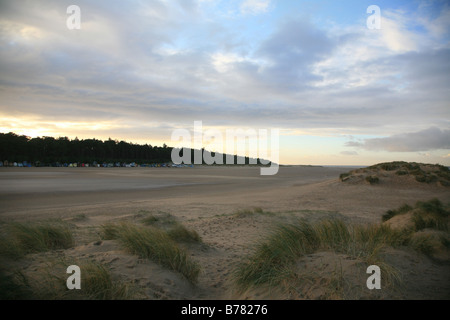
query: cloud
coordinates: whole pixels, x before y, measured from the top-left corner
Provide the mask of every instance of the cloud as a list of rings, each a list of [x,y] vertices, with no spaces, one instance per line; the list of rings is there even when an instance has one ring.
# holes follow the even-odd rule
[[[381,39],[385,45],[388,49],[397,52],[405,52],[417,50],[419,43],[419,38],[414,32],[409,30],[408,27],[412,22],[407,18],[409,16],[404,12],[386,11],[382,13],[381,29],[380,31],[381,35]]]
[[[345,146],[356,147],[372,151],[406,152],[414,152],[427,151],[441,149],[450,149],[450,130],[446,129],[442,130],[432,126],[431,128],[417,132],[398,134],[383,138],[377,138],[367,139],[362,142],[352,141],[347,142]]]
[[[245,0],[241,3],[240,8],[240,10],[242,14],[254,14],[254,15],[263,13],[267,12],[270,6],[270,0]]]
[[[323,131],[340,134],[348,133],[357,138],[361,134],[379,135],[380,130],[395,128],[394,134],[435,126],[442,128],[448,127],[450,93],[448,89],[450,50],[446,44],[448,10],[417,22],[429,26],[418,34],[404,14],[385,15],[389,22],[381,27],[393,29],[378,32],[353,25],[340,25],[329,28],[308,17],[308,10],[301,16],[283,8],[293,4],[280,5],[275,16],[271,16],[272,1],[162,1],[158,0],[102,3],[80,0],[76,3],[81,7],[82,29],[72,32],[66,28],[66,7],[56,0],[27,2],[18,1],[0,1],[0,113],[17,117],[36,115],[49,121],[67,123],[90,123],[93,118],[100,123],[123,123],[124,131],[131,122],[135,128],[151,127],[150,123],[182,124],[190,126],[194,120],[202,120],[209,125],[298,129],[308,132]],[[433,20],[440,21],[439,30],[433,29],[433,38],[426,40]],[[396,38],[406,30],[407,39],[396,46]],[[248,15],[235,14],[224,17],[229,10],[235,13],[241,9]],[[381,41],[382,32],[388,32],[387,41]],[[267,13],[262,17],[249,15]],[[119,132],[115,126],[111,131]]]
[[[313,73],[312,65],[322,60],[331,53],[335,45],[334,40],[328,37],[327,33],[319,28],[306,18],[297,18],[284,21],[278,25],[273,33],[268,36],[255,46],[255,50],[246,57],[235,63],[232,71],[226,75],[233,77],[235,81],[230,82],[235,86],[243,89],[238,91],[241,96],[248,96],[248,92],[256,92],[251,97],[256,100],[267,101],[267,97],[273,97],[277,95],[283,99],[289,99],[290,95],[309,88],[312,81],[318,81],[321,77]]]

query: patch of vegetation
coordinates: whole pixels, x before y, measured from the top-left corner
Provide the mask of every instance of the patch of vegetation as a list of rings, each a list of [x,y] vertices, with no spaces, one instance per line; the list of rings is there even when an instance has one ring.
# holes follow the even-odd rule
[[[372,185],[372,184],[376,184],[379,183],[379,178],[375,176],[367,176],[365,179],[368,183]]]
[[[146,217],[140,221],[145,225],[152,225],[156,223],[160,220],[159,218],[154,216],[155,215],[150,215]]]
[[[198,243],[202,242],[202,240],[199,234],[194,230],[187,229],[184,225],[177,223],[176,225],[168,230],[167,231],[167,235],[172,239],[177,242],[183,242]]]
[[[324,251],[329,250],[339,253],[344,253],[363,260],[370,264],[383,264],[380,253],[384,247],[403,245],[407,240],[407,233],[393,230],[383,225],[373,225],[367,226],[349,225],[338,219],[327,219],[314,224],[301,220],[294,224],[287,224],[278,226],[269,237],[256,245],[255,252],[246,258],[234,271],[234,279],[238,289],[242,292],[249,289],[265,286],[271,289],[287,283],[296,278],[295,271],[295,262],[302,257],[320,250]],[[395,278],[395,271],[393,271],[391,280]]]
[[[440,200],[436,198],[426,201],[417,201],[414,207],[412,207],[406,204],[395,210],[388,210],[382,217],[383,222],[387,221],[397,215],[407,213],[413,211],[412,217],[412,221],[414,225],[414,231],[419,231],[428,228],[437,230],[441,230],[448,231],[448,226],[450,214],[450,210],[446,209]]]
[[[413,237],[412,237],[409,244],[412,248],[426,255],[430,256],[435,250],[435,243],[433,243],[432,238],[431,236],[427,235],[421,235]]]
[[[200,235],[194,230],[189,229],[175,219],[175,217],[167,213],[163,212],[159,212],[158,214],[152,214],[148,215],[139,221],[144,225],[159,229],[164,232],[173,240],[177,242],[194,243],[198,243],[202,242]],[[102,239],[107,240],[115,240],[119,238],[120,226],[121,225],[110,223],[101,226],[101,235]]]
[[[415,230],[418,231],[428,228],[429,229],[442,230],[447,231],[448,229],[448,220],[446,217],[428,213],[426,212],[420,212],[415,211],[413,215],[412,220],[414,222]]]
[[[450,212],[445,208],[443,204],[439,199],[435,198],[432,199],[428,201],[418,201],[416,204],[416,208],[428,213],[433,214],[438,216],[447,217],[450,215]]]
[[[437,177],[436,176],[432,174],[428,174],[424,172],[415,176],[416,181],[421,182],[428,183],[432,183],[438,181]]]
[[[187,251],[179,247],[175,241],[170,237],[166,231],[151,226],[147,227],[135,225],[130,223],[123,223],[115,225],[107,225],[103,226],[103,234],[109,236],[109,239],[117,239],[130,253],[135,254],[142,258],[146,258],[172,270],[180,273],[189,281],[195,283],[200,271],[200,267],[197,263],[192,261]],[[192,238],[192,233],[187,236]],[[179,233],[174,237],[179,236]]]
[[[430,184],[436,183],[445,186],[450,186],[450,170],[448,167],[437,164],[428,164],[411,162],[397,161],[381,163],[364,168],[351,171],[340,175],[339,178],[342,181],[346,181],[355,173],[371,175],[365,177],[366,181],[371,182],[366,179],[371,179],[375,178],[374,171],[382,170],[385,171],[394,171],[397,176],[412,176],[418,182]]]
[[[391,171],[399,169],[403,167],[407,164],[407,162],[401,161],[396,161],[392,162],[381,163],[368,167],[371,169],[381,169],[387,171]]]
[[[155,226],[166,229],[175,225],[178,223],[173,215],[170,214],[165,212],[160,211],[156,213],[151,213],[141,220],[141,221],[144,225],[151,226]]]
[[[351,176],[351,174],[349,171],[348,173],[344,173],[340,174],[339,178],[341,182],[342,181],[345,181],[346,179],[347,178]]]
[[[119,236],[120,228],[118,224],[110,223],[108,223],[101,226],[101,238],[104,240],[115,240],[119,238]]]
[[[435,252],[438,256],[450,248],[450,233],[449,235],[450,211],[442,203],[439,199],[435,198],[428,201],[417,201],[414,207],[405,205],[396,210],[389,210],[382,218],[383,221],[387,221],[399,214],[409,214],[410,223],[404,227],[405,232],[409,232],[408,245],[416,250],[436,259]]]
[[[81,264],[80,267],[82,273],[81,282],[81,288],[80,293],[84,299],[97,300],[121,300],[134,299],[136,292],[134,288],[129,284],[119,280],[120,279],[114,279],[109,269],[108,269],[102,264],[95,262],[86,262],[88,263]],[[77,293],[75,289],[73,293]]]
[[[152,226],[166,231],[167,235],[174,240],[178,242],[186,242],[193,243],[197,242],[198,243],[202,241],[200,236],[195,230],[191,230],[187,228],[182,224],[176,220],[176,218],[172,215],[164,212],[160,212],[156,214],[151,214],[142,219],[140,222],[147,226]]]
[[[42,270],[38,271],[38,276],[32,278],[19,271],[12,274],[8,274],[4,271],[0,271],[0,299],[5,300],[79,300],[121,300],[134,299],[143,295],[139,291],[133,284],[125,282],[113,276],[108,268],[97,262],[91,261],[75,263],[80,267],[81,273],[81,289],[77,290],[69,290],[66,285],[67,277],[64,270],[68,264],[60,262],[48,268],[50,270]],[[60,271],[55,274],[55,270]]]
[[[12,274],[8,274],[3,270],[0,269],[0,300],[29,300],[33,298],[33,293],[29,286],[24,285],[24,280],[23,275],[19,272]]]
[[[383,222],[388,220],[397,215],[406,213],[412,210],[413,208],[407,204],[405,204],[403,205],[397,209],[393,210],[389,210],[382,216],[382,220]]]
[[[145,217],[150,214],[151,214],[151,211],[145,210],[140,210],[133,216],[136,218],[140,218]]]
[[[74,239],[69,225],[61,221],[48,221],[50,222],[22,223],[11,223],[4,226],[4,232],[0,247],[0,253],[13,258],[19,258],[26,254],[31,253],[59,249],[66,249],[74,246]]]

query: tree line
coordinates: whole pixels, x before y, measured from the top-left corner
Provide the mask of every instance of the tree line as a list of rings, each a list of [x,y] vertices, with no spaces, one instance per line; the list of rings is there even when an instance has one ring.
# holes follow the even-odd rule
[[[11,133],[0,133],[0,161],[19,162],[26,161],[33,164],[38,163],[42,165],[50,165],[58,163],[96,163],[110,162],[114,163],[118,162],[122,163],[139,162],[160,163],[170,161],[171,155],[171,149],[164,144],[162,147],[156,146],[152,146],[148,144],[142,145],[109,139],[105,141],[94,139],[70,139],[66,137],[42,137],[32,138],[10,132]]]
[[[67,137],[38,137],[34,138],[9,132],[10,133],[0,133],[0,161],[11,163],[15,162],[22,163],[25,161],[30,164],[36,166],[55,166],[70,163],[89,163],[87,164],[102,163],[132,163],[143,164],[170,163],[173,148],[163,144],[163,146],[154,146],[147,144],[137,144],[121,141],[109,139],[104,141],[96,139],[81,139],[76,138],[71,140]],[[191,163],[194,163],[194,152],[190,149],[183,149],[180,154],[187,152],[191,152]],[[239,157],[244,158],[245,164],[249,164],[251,160],[247,157]],[[238,156],[234,155],[235,164]],[[223,155],[224,164],[226,155]],[[215,156],[214,152],[209,155]],[[258,158],[256,163],[260,164]]]

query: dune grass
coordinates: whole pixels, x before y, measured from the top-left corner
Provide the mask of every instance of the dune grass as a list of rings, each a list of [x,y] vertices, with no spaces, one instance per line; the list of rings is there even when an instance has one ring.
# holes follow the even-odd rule
[[[387,221],[399,214],[409,214],[411,221],[410,226],[405,227],[410,234],[408,245],[414,249],[432,258],[436,258],[435,254],[449,249],[450,236],[449,232],[450,214],[448,207],[444,206],[442,202],[436,198],[426,201],[418,201],[413,208],[406,204],[395,210],[389,210],[382,218],[383,221]]]
[[[413,223],[414,221],[415,230],[418,231],[425,229],[445,230],[446,232],[448,229],[448,220],[441,216],[427,213],[418,212],[414,212],[412,219]]]
[[[33,223],[29,222],[25,223],[10,223],[5,226],[0,247],[0,253],[15,258],[19,258],[26,254],[31,253],[59,249],[66,249],[74,246],[74,239],[69,225],[61,221],[48,221],[46,222],[39,222]]]
[[[414,208],[405,203],[404,205],[403,205],[397,209],[392,210],[388,210],[382,217],[382,220],[383,222],[388,220],[397,215],[406,213],[412,210]]]
[[[36,299],[43,300],[64,299],[124,299],[131,298],[133,293],[130,285],[123,284],[120,280],[113,279],[108,268],[96,262],[80,262],[79,265],[82,271],[82,290],[68,290],[66,286],[67,275],[64,269],[73,262],[61,261],[53,262],[54,258],[50,258],[47,262],[47,267],[38,270],[32,274],[25,274],[20,269],[14,270],[0,270],[0,300],[25,299],[29,300]],[[0,242],[0,255],[5,258],[19,259],[30,253],[36,253],[73,247],[75,243],[70,225],[59,220],[41,222],[9,223],[2,225],[2,238]]]
[[[349,172],[345,173],[343,173],[339,175],[339,177],[340,181],[344,181],[349,177],[351,176],[351,173]]]
[[[0,269],[0,300],[22,300],[26,299],[28,300],[33,297],[33,293],[29,286],[25,285],[24,284],[23,274],[19,273],[11,274],[6,273],[4,270]]]
[[[372,173],[379,170],[395,172],[396,175],[401,176],[411,176],[418,182],[431,184],[436,183],[446,187],[450,186],[450,170],[448,167],[437,164],[429,164],[412,162],[396,161],[391,162],[381,163],[355,170],[341,174],[339,177],[341,181],[345,181],[356,172],[359,173]],[[366,180],[372,184],[372,182],[377,183],[377,181],[372,181]]]
[[[163,231],[173,240],[180,243],[201,243],[202,240],[199,234],[194,230],[189,229],[181,223],[176,220],[174,216],[166,213],[159,213],[158,215],[150,214],[146,216],[142,219],[140,221],[143,225],[152,227]],[[102,235],[103,239],[107,240],[118,239],[120,227],[118,224],[109,223],[102,226]]]
[[[368,176],[365,178],[366,182],[367,182],[372,185],[372,184],[376,184],[379,183],[379,178],[376,176],[371,176],[373,175],[369,176]]]
[[[145,225],[152,225],[158,222],[159,220],[160,222],[160,218],[157,217],[153,215],[149,215],[147,216],[140,221]]]
[[[439,247],[449,248],[448,225],[449,212],[438,199],[433,199],[424,202],[418,201],[413,208],[406,204],[394,210],[389,210],[381,219],[386,221],[397,215],[413,211],[412,220],[415,226],[410,228],[396,229],[384,224],[359,225],[346,223],[341,219],[323,219],[314,224],[301,219],[294,223],[278,225],[269,236],[256,244],[253,253],[243,259],[233,272],[234,281],[239,292],[243,292],[253,288],[267,287],[271,290],[301,282],[298,271],[295,267],[296,263],[303,257],[317,252],[330,251],[335,253],[344,254],[363,262],[366,266],[374,264],[380,266],[383,270],[385,287],[400,283],[399,272],[384,262],[384,253],[386,248],[393,247],[408,246],[422,253],[429,255]],[[439,233],[419,233],[423,229],[434,230]]]
[[[141,223],[147,226],[152,226],[160,229],[166,231],[167,235],[175,241],[178,242],[194,243],[198,243],[202,242],[200,235],[194,230],[189,229],[179,222],[177,220],[173,215],[164,212],[160,212],[157,214],[152,214],[148,215],[141,220]]]
[[[123,300],[134,299],[137,293],[136,289],[131,284],[123,282],[118,279],[114,279],[109,269],[103,265],[97,262],[86,262],[80,265],[81,273],[82,271],[81,284],[81,290],[73,290],[69,293],[73,295],[81,295],[82,299],[99,300]]]
[[[412,218],[415,226],[416,231],[422,230],[428,228],[439,230],[448,231],[448,224],[450,215],[450,211],[445,208],[441,201],[436,198],[424,202],[420,201],[416,202],[416,210]]]
[[[397,215],[404,214],[413,211],[412,220],[414,227],[414,231],[419,231],[428,228],[438,230],[448,231],[448,224],[450,215],[450,211],[444,207],[443,203],[437,198],[432,199],[427,201],[417,201],[414,207],[405,204],[397,209],[393,210],[388,210],[382,217],[382,222],[387,221]]]
[[[201,243],[202,241],[201,237],[200,236],[195,230],[191,230],[187,228],[183,225],[179,223],[176,223],[173,227],[166,231],[167,235],[173,240],[177,242],[197,243]]]
[[[426,255],[431,256],[435,250],[436,244],[434,240],[433,236],[427,235],[423,234],[425,235],[417,235],[411,238],[409,245],[417,251],[418,251]]]
[[[166,231],[151,226],[146,227],[124,222],[120,224],[109,224],[102,227],[104,239],[117,239],[130,253],[135,254],[142,258],[146,258],[172,270],[180,273],[190,282],[195,283],[200,272],[200,266],[195,262],[191,260],[187,251],[179,246]]]
[[[3,300],[107,300],[125,300],[134,299],[143,296],[133,284],[125,282],[113,276],[107,267],[97,262],[93,261],[76,262],[81,271],[81,290],[71,290],[67,289],[66,282],[68,275],[64,270],[68,265],[67,261],[63,263],[61,261],[55,264],[50,263],[48,267],[30,275],[25,275],[22,271],[17,271],[13,273],[7,273],[3,270],[0,270],[0,299]]]
[[[169,227],[177,223],[176,218],[172,215],[168,213],[160,211],[156,213],[149,213],[144,217],[140,220],[143,224],[148,226],[150,225],[165,228]]]
[[[378,225],[361,226],[357,225],[349,225],[338,219],[327,219],[314,224],[301,220],[294,224],[279,225],[267,239],[257,244],[254,253],[244,259],[234,272],[234,278],[237,288],[242,292],[251,288],[262,286],[274,288],[284,283],[289,283],[291,279],[295,279],[295,273],[294,268],[296,261],[306,255],[319,251],[331,250],[337,253],[343,253],[363,260],[369,264],[383,264],[380,254],[382,249],[388,246],[394,246],[404,244],[408,236],[403,232],[393,230],[386,226]],[[395,270],[389,269],[391,273],[384,278],[388,281],[398,278]]]
[[[106,240],[116,240],[119,238],[120,226],[119,224],[113,223],[107,223],[102,225],[101,224],[101,228],[100,235],[101,239]]]
[[[139,297],[140,293],[137,287],[131,283],[124,281],[113,275],[108,267],[96,261],[71,261],[71,263],[80,266],[80,271],[81,289],[75,289],[71,290],[67,289],[66,281],[69,275],[63,272],[69,264],[67,261],[61,261],[48,270],[46,276],[41,278],[47,281],[41,282],[37,291],[37,299],[60,300],[130,300]],[[55,270],[61,270],[57,274]]]
[[[444,206],[440,200],[436,198],[434,198],[428,201],[418,201],[416,204],[416,208],[420,209],[429,213],[430,213],[441,216],[449,216],[450,214],[444,207]]]

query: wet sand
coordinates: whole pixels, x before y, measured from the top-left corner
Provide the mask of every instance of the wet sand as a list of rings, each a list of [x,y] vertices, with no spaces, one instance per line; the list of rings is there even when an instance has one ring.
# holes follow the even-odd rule
[[[82,207],[93,205],[117,205],[134,202],[151,202],[172,199],[184,199],[189,202],[194,199],[202,201],[211,197],[224,197],[233,204],[233,196],[239,196],[244,192],[248,194],[256,194],[296,185],[297,186],[332,179],[348,169],[315,167],[282,167],[277,175],[271,176],[260,176],[260,168],[230,167],[200,167],[190,168],[0,168],[0,215],[13,215],[38,209],[50,209]]]

